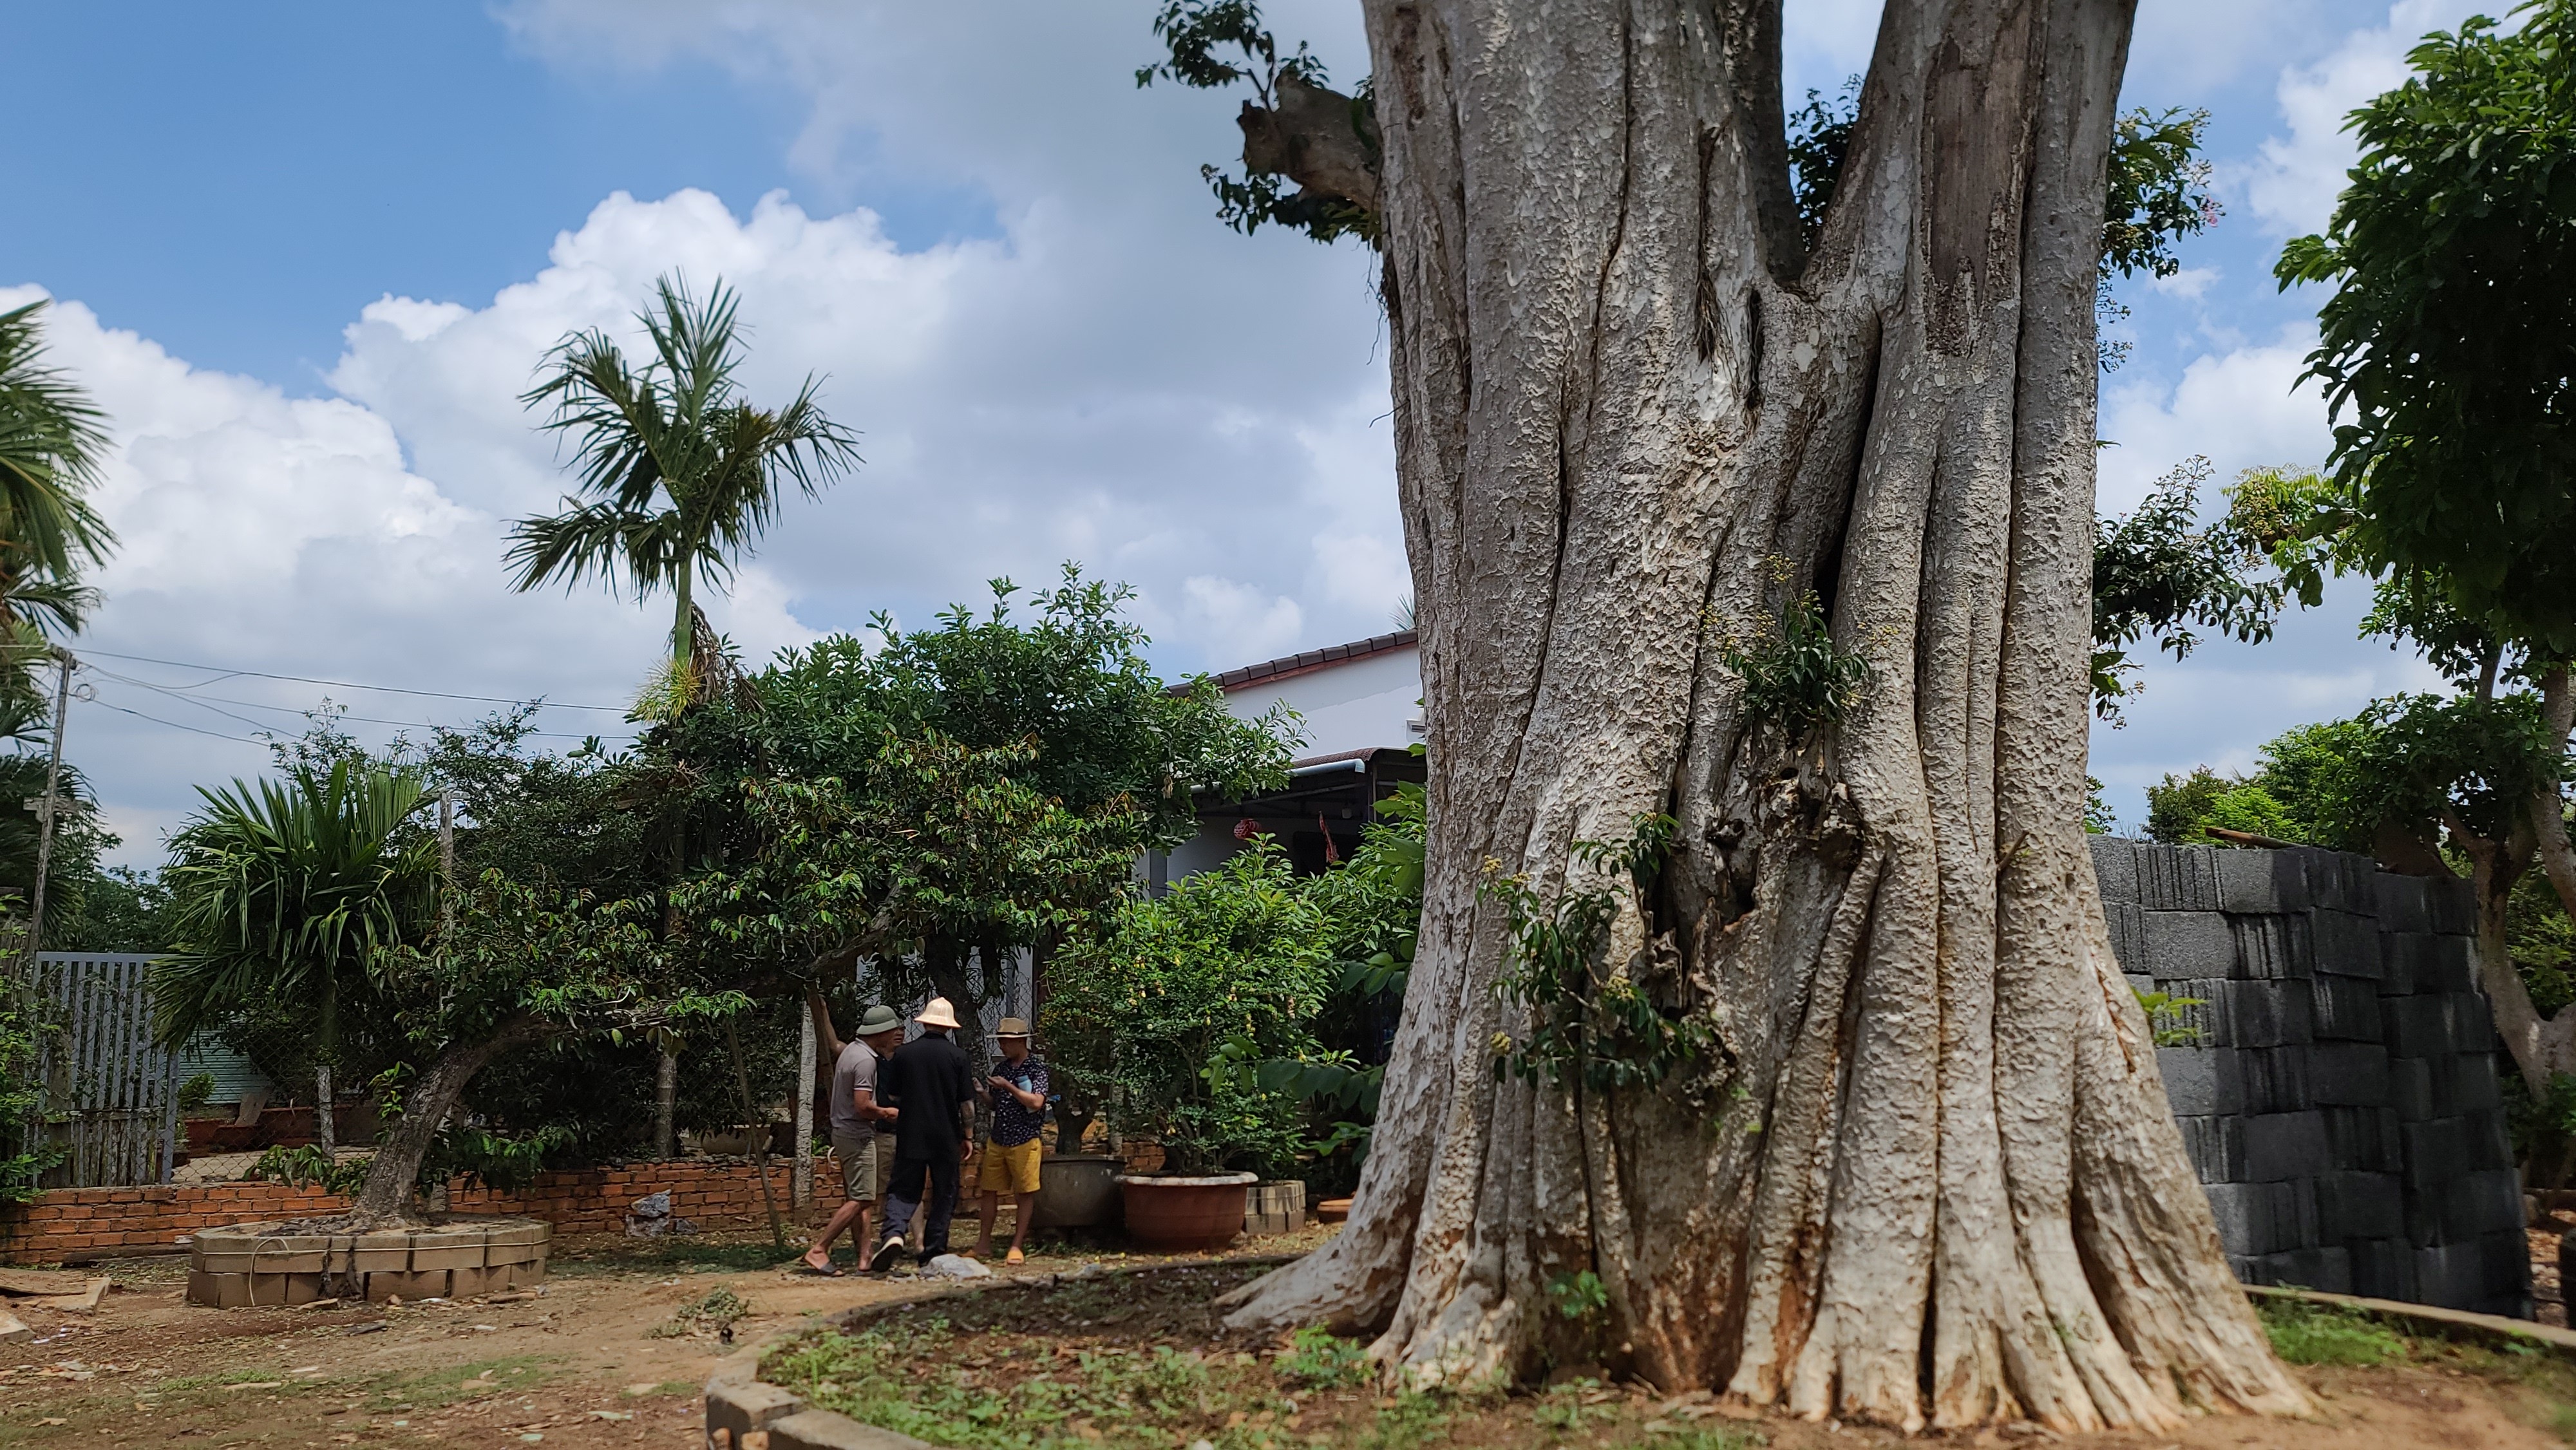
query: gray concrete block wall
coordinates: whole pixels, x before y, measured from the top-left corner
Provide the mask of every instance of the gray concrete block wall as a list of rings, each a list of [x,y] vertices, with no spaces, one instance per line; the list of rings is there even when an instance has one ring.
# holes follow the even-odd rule
[[[2497,1037],[2475,974],[2474,909],[2465,883],[2383,874],[2367,856],[2323,851],[2174,847],[2095,836],[2094,861],[2116,952],[2133,985],[2197,1001],[2167,1024],[2197,1030],[2199,1044],[2158,1050],[2168,1095],[2239,1278],[2530,1318],[2531,1296],[2520,1192],[2501,1108]]]

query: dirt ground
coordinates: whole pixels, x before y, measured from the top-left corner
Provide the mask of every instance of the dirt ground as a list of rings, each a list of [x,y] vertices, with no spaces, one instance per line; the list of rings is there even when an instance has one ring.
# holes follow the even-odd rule
[[[284,1446],[517,1445],[694,1447],[700,1444],[698,1388],[718,1357],[849,1309],[919,1293],[919,1281],[808,1278],[772,1261],[766,1234],[729,1232],[678,1242],[560,1239],[545,1294],[521,1300],[299,1310],[207,1310],[184,1303],[184,1260],[134,1261],[103,1266],[117,1284],[93,1316],[28,1310],[33,1340],[0,1346],[0,1445]],[[2204,1418],[2169,1436],[2103,1436],[2082,1443],[2107,1447],[2489,1449],[2562,1445],[2558,1424],[2576,1421],[2560,1402],[2568,1375],[2437,1349],[2395,1368],[2300,1368],[2320,1403],[2311,1422]],[[1503,1444],[1603,1447],[1670,1445],[1677,1430],[1751,1432],[1781,1450],[1898,1443],[1890,1433],[1743,1417],[1616,1386],[1578,1392],[1594,1400],[1572,1425],[1543,1429],[1533,1417],[1554,1401],[1532,1396],[1452,1422],[1440,1438],[1463,1447]],[[673,1315],[721,1287],[749,1302],[730,1343]],[[1041,1276],[1166,1260],[1048,1247],[1017,1272]],[[1071,1330],[1061,1321],[998,1327],[1098,1342],[1160,1330],[1107,1323]],[[1300,1251],[1321,1242],[1326,1229],[1287,1238],[1239,1242],[1238,1253]],[[1950,1443],[2044,1443],[2056,1437],[1985,1433]],[[1341,1414],[1361,1414],[1377,1403],[1361,1394]],[[1239,1272],[1192,1277],[1208,1287]],[[1007,1296],[1035,1311],[1043,1296]]]
[[[186,1304],[184,1258],[112,1262],[98,1266],[115,1284],[94,1315],[24,1310],[33,1339],[0,1346],[0,1445],[361,1446],[428,1445],[699,1446],[701,1385],[718,1358],[829,1313],[921,1290],[913,1279],[814,1278],[775,1262],[766,1231],[725,1231],[683,1240],[639,1241],[604,1235],[558,1238],[543,1295],[511,1302],[466,1301],[324,1309],[213,1310]],[[750,1303],[726,1343],[708,1326],[674,1325],[674,1311],[721,1287]],[[994,1271],[1044,1275],[1137,1261],[1124,1254],[1045,1245],[1023,1268]],[[1321,1241],[1321,1230],[1300,1236],[1240,1241],[1238,1252],[1296,1252]]]

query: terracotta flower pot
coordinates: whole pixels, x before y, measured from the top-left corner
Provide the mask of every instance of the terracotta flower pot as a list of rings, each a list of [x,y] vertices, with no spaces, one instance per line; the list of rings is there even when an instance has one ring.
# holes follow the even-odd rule
[[[1258,1180],[1254,1173],[1239,1173],[1200,1177],[1120,1175],[1127,1233],[1139,1246],[1168,1251],[1216,1250],[1226,1247],[1242,1230],[1248,1189]]]

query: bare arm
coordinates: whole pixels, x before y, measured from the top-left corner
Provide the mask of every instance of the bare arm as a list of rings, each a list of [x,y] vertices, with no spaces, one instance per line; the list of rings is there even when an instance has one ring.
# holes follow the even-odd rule
[[[819,989],[808,987],[807,1004],[816,1026],[817,1038],[823,1049],[821,1056],[823,1060],[836,1060],[847,1045],[838,1037],[833,1025],[827,1002]]]

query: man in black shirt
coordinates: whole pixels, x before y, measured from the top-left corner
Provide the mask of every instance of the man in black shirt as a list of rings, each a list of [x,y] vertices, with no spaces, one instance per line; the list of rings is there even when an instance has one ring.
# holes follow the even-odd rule
[[[921,1264],[947,1251],[950,1224],[960,1190],[962,1163],[972,1148],[971,1120],[975,1090],[968,1058],[949,1036],[959,1025],[946,998],[932,998],[917,1019],[923,1034],[899,1048],[879,1070],[878,1099],[898,1109],[895,1138],[896,1159],[885,1208],[886,1237],[868,1258],[869,1270],[884,1269],[905,1246],[912,1218],[922,1205],[926,1178],[930,1202],[915,1252]]]

